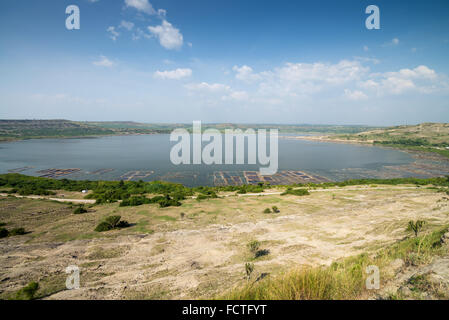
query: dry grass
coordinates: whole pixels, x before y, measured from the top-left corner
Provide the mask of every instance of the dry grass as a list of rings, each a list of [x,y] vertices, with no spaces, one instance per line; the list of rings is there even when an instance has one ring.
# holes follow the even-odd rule
[[[390,280],[391,276],[388,272],[388,266],[395,259],[403,259],[407,265],[416,265],[429,263],[436,256],[449,253],[447,247],[442,247],[440,241],[442,235],[448,230],[448,225],[435,231],[417,238],[410,238],[402,241],[388,248],[380,250],[377,254],[373,255],[362,254],[358,256],[344,259],[340,262],[333,263],[330,267],[310,268],[297,269],[278,276],[274,278],[251,283],[243,287],[232,290],[219,299],[242,300],[333,300],[356,299],[367,293],[365,287],[366,275],[365,271],[367,266],[374,265],[380,269],[382,282]]]

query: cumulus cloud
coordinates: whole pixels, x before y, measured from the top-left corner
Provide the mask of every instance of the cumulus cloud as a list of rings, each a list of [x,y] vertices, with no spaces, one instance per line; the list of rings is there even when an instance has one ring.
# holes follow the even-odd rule
[[[100,56],[100,59],[96,61],[93,62],[93,65],[103,67],[110,67],[114,66],[114,62],[113,62],[106,57],[104,56]]]
[[[240,67],[236,66],[234,66],[232,70],[235,72],[236,72],[236,78],[240,80],[250,82],[255,81],[260,79],[260,75],[254,74],[252,68],[246,65],[244,65]]]
[[[229,94],[222,97],[222,100],[226,101],[227,100],[245,101],[249,99],[249,96],[247,92],[245,91],[231,91]]]
[[[128,7],[130,7],[150,15],[156,14],[156,12],[151,4],[148,0],[125,0],[125,5]]]
[[[413,90],[422,93],[430,93],[445,89],[448,85],[446,81],[439,76],[434,70],[427,67],[427,66],[422,65],[412,69],[405,68],[398,71],[373,74],[371,75],[372,79],[369,79],[360,83],[360,86],[366,89],[376,90],[377,95],[395,94],[394,95],[401,94]]]
[[[391,41],[387,42],[382,45],[384,47],[395,46],[399,45],[400,41],[398,38],[393,38]]]
[[[191,83],[186,85],[185,87],[190,90],[192,91],[213,92],[222,92],[229,91],[231,88],[228,86],[223,84],[217,83],[210,84],[206,82],[202,82],[200,83]]]
[[[169,50],[178,49],[183,46],[183,36],[177,28],[173,27],[173,25],[167,21],[163,20],[161,25],[157,26],[149,26],[148,28],[149,32],[158,38],[161,45],[165,48]]]
[[[155,78],[164,79],[179,80],[181,79],[190,77],[192,74],[192,70],[187,68],[183,69],[177,68],[179,69],[168,71],[157,71],[153,74]]]
[[[116,31],[115,27],[111,26],[107,28],[107,32],[109,33],[109,37],[114,41],[116,41],[120,34],[120,33]]]
[[[134,23],[123,20],[122,20],[120,24],[120,28],[124,28],[128,30],[129,31],[131,31],[134,27]]]
[[[266,96],[280,96],[289,97],[304,96],[317,93],[323,90],[344,85],[344,84],[361,79],[366,74],[369,72],[369,67],[363,66],[361,62],[356,60],[350,61],[346,59],[334,64],[317,62],[318,63],[287,63],[281,67],[266,71],[256,74],[259,78],[259,92]]]
[[[344,92],[344,96],[351,100],[357,101],[358,100],[362,100],[368,98],[368,97],[366,94],[361,91],[357,90],[353,90],[345,89]]]
[[[197,93],[203,97],[208,97],[212,100],[221,97],[221,101],[250,103],[256,105],[278,105],[282,104],[293,105],[304,102],[309,103],[324,99],[344,98],[353,101],[364,101],[371,98],[379,98],[392,95],[415,94],[449,93],[449,82],[447,77],[424,65],[392,71],[379,73],[373,73],[367,63],[374,65],[380,62],[372,58],[355,58],[351,60],[345,60],[335,63],[325,63],[321,62],[311,63],[286,63],[279,67],[256,73],[249,65],[236,66],[232,68],[236,78],[242,81],[235,83],[232,87],[224,83],[210,83],[206,82],[192,83],[185,86],[192,94]]]

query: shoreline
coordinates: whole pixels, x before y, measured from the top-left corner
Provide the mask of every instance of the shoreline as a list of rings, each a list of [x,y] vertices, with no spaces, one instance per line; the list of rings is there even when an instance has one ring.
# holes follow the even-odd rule
[[[292,136],[290,137],[282,137],[283,139],[292,140],[302,140],[319,142],[323,142],[345,144],[351,144],[378,147],[396,150],[406,152],[412,155],[420,155],[423,159],[436,160],[434,159],[440,160],[449,161],[449,157],[441,154],[435,151],[423,150],[418,150],[400,146],[390,145],[374,144],[374,140],[368,140],[366,141],[354,140],[332,139],[327,136]]]

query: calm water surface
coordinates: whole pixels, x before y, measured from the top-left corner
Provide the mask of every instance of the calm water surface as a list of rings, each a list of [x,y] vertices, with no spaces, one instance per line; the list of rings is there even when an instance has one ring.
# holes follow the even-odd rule
[[[87,139],[49,139],[20,141],[0,144],[0,172],[4,173],[19,168],[32,167],[20,172],[29,175],[41,175],[36,171],[52,168],[81,168],[80,172],[65,177],[75,179],[119,179],[124,174],[131,171],[155,171],[152,175],[142,180],[150,180],[161,179],[183,183],[188,185],[211,184],[213,171],[233,171],[258,170],[260,166],[248,165],[182,165],[178,166],[172,165],[169,158],[171,148],[175,143],[169,142],[169,135],[141,135],[139,136],[116,136]],[[380,170],[386,166],[391,166],[407,164],[413,162],[413,158],[405,152],[378,147],[285,139],[280,138],[279,143],[279,170],[299,170],[321,175],[331,179],[340,179],[338,174],[348,169],[359,169],[369,172]],[[102,174],[91,174],[98,169],[115,169]]]

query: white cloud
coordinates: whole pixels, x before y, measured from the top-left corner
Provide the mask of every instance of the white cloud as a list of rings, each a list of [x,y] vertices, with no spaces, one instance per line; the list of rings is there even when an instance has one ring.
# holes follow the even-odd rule
[[[122,20],[120,24],[120,27],[123,28],[128,29],[126,30],[131,31],[134,27],[134,23],[123,20]]]
[[[365,52],[369,51],[369,47],[365,45],[363,48],[363,49]]]
[[[360,61],[355,60],[351,61],[347,60],[343,60],[335,64],[323,63],[319,62],[315,63],[287,63],[283,66],[272,70],[259,73],[260,79],[259,92],[267,96],[280,96],[289,97],[302,96],[314,94],[324,90],[343,85],[347,83],[361,79],[364,75],[368,73],[369,68],[362,65]]]
[[[131,7],[137,9],[137,10],[145,13],[151,15],[156,14],[156,12],[151,4],[148,0],[125,0],[125,3],[127,7]]]
[[[361,91],[357,90],[351,91],[353,90],[345,89],[344,92],[345,97],[349,98],[348,99],[356,101],[359,100],[367,99],[368,97],[366,94]]]
[[[396,95],[411,91],[419,92],[425,94],[447,89],[448,85],[446,79],[444,79],[435,72],[435,70],[429,68],[426,66],[422,65],[412,69],[405,68],[395,72],[389,72],[374,74],[371,75],[371,79],[361,82],[360,86],[366,89],[375,90],[378,95],[382,96],[388,94]]]
[[[116,31],[115,27],[111,26],[107,28],[107,32],[110,33],[110,38],[114,41],[116,41],[120,34],[120,33]]]
[[[399,45],[400,41],[398,38],[393,38],[391,41],[387,42],[382,45],[384,47],[395,46]]]
[[[150,34],[145,33],[144,31],[139,28],[138,27],[135,31],[134,33],[133,31],[132,38],[134,40],[138,40],[144,37],[148,39],[152,38],[153,36]]]
[[[354,57],[354,59],[364,62],[367,62],[375,64],[379,64],[380,62],[381,61],[375,58],[365,57]]]
[[[245,91],[231,91],[230,94],[227,95],[222,97],[222,100],[226,101],[227,100],[245,101],[249,99],[249,96],[247,92]]]
[[[286,63],[279,67],[257,73],[249,65],[236,66],[232,68],[236,78],[242,80],[231,87],[225,83],[213,83],[203,82],[184,85],[192,94],[196,93],[208,102],[215,101],[220,97],[222,102],[243,102],[255,105],[309,105],[319,101],[329,102],[342,97],[349,100],[362,102],[368,99],[387,97],[392,95],[415,94],[449,93],[449,80],[443,75],[438,74],[435,70],[423,65],[412,68],[406,68],[390,72],[372,73],[367,65],[368,63],[376,65],[379,61],[374,58],[355,58],[351,60],[345,60],[335,63],[325,63],[321,62],[309,63]]]
[[[175,49],[179,49],[183,44],[183,36],[178,29],[172,26],[172,24],[165,20],[163,20],[161,25],[157,26],[149,26],[148,29],[154,36],[158,37],[160,44],[165,48],[170,50]]]
[[[114,66],[114,62],[113,62],[106,57],[104,56],[100,56],[100,59],[98,61],[94,61],[93,64],[93,65],[97,66],[106,67],[110,67]]]
[[[153,74],[155,78],[164,79],[178,80],[189,77],[192,75],[192,70],[187,68],[183,69],[177,68],[179,69],[168,71],[157,71]]]
[[[187,84],[185,87],[190,90],[193,91],[214,92],[225,92],[230,90],[231,88],[228,86],[223,84],[217,83],[210,84],[206,82],[202,82],[200,83],[195,83]]]
[[[240,80],[249,82],[258,80],[261,78],[260,75],[254,74],[252,68],[246,65],[240,66],[242,67],[235,66],[231,69],[235,72],[236,72],[236,78]]]

